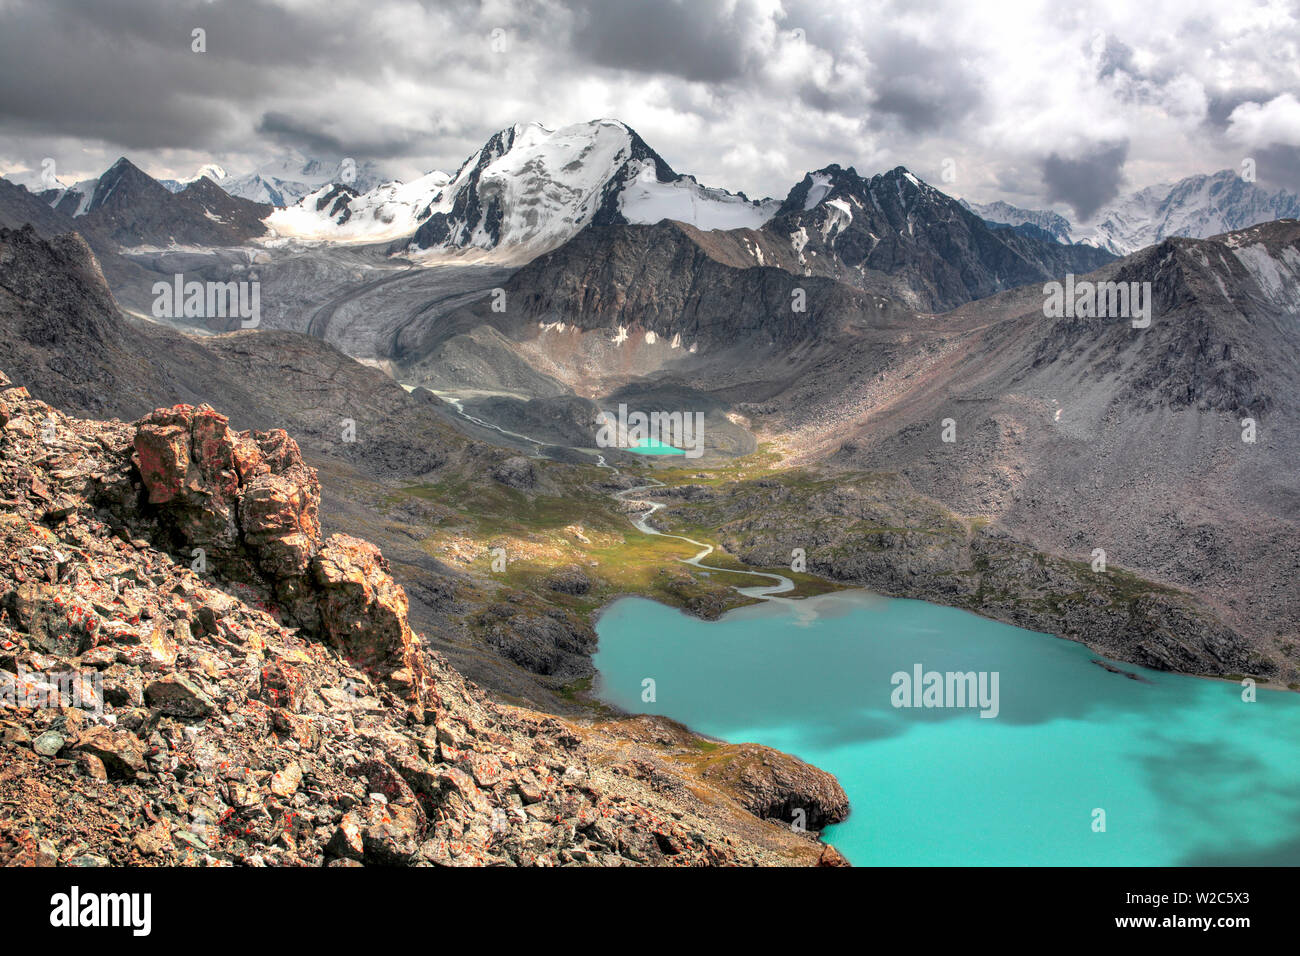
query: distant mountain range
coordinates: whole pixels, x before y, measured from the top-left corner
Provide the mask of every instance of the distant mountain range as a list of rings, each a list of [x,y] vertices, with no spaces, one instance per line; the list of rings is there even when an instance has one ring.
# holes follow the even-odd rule
[[[221,186],[233,196],[280,207],[291,205],[323,186],[334,183],[343,183],[361,192],[371,189],[389,179],[372,160],[357,162],[346,158],[335,163],[305,157],[292,150],[261,165],[247,174],[220,181]]]
[[[1023,209],[1003,202],[982,204],[962,203],[988,222],[1040,230],[1060,242],[1090,244],[1118,255],[1126,255],[1170,237],[1204,238],[1274,220],[1300,217],[1300,195],[1283,190],[1271,191],[1244,179],[1234,170],[1224,170],[1208,175],[1195,175],[1175,182],[1150,186],[1122,197],[1104,207],[1087,226],[1076,226],[1059,214],[1049,211]]]
[[[1109,260],[1109,254],[1090,246],[1063,246],[1052,238],[992,229],[952,198],[925,184],[903,167],[869,179],[835,165],[809,174],[782,200],[750,200],[746,195],[700,185],[693,177],[677,173],[630,127],[610,119],[550,130],[538,125],[516,126],[496,134],[450,177],[434,172],[408,184],[386,184],[363,194],[341,184],[322,187],[291,207],[274,212],[266,222],[275,235],[308,239],[362,242],[391,241],[392,252],[446,254],[465,250],[502,251],[523,262],[563,245],[588,229],[653,225],[669,219],[705,233],[743,232],[736,254],[749,265],[779,267],[791,273],[832,278],[897,298],[917,308],[936,311],[1000,290],[1069,271],[1086,272]]]
[[[159,179],[155,181],[170,192],[178,193],[200,180],[206,180],[219,186],[230,196],[260,204],[282,207],[293,204],[324,186],[334,183],[348,183],[359,191],[369,190],[385,180],[378,168],[372,161],[355,162],[347,159],[330,164],[291,151],[260,165],[248,174],[232,177],[219,165],[210,162],[199,168],[193,176],[183,179]],[[37,194],[67,215],[78,217],[88,213],[97,187],[104,176],[77,181],[70,185],[57,180],[50,186],[37,173],[6,174],[9,180]]]
[[[238,244],[266,232],[262,221],[271,211],[270,207],[233,196],[218,186],[207,172],[187,182],[163,185],[123,157],[99,177],[70,187],[45,190],[36,195],[67,225],[89,237],[108,239],[120,247],[192,245],[217,246]]]
[[[179,192],[201,178],[206,178],[218,185],[222,185],[227,179],[227,174],[223,168],[215,164],[205,164],[191,177],[184,179],[159,179],[158,182],[173,193]],[[233,191],[227,190],[233,195]]]
[[[608,118],[552,130],[535,123],[517,125],[496,133],[451,175],[435,170],[406,183],[385,176],[373,161],[324,162],[291,150],[240,176],[230,176],[219,166],[207,163],[188,178],[158,180],[163,189],[178,194],[202,179],[217,185],[230,196],[276,207],[267,217],[268,231],[280,237],[353,243],[390,242],[395,252],[515,249],[525,259],[563,243],[588,225],[651,224],[669,218],[705,230],[765,227],[779,215],[797,230],[792,213],[810,213],[828,203],[811,233],[794,241],[811,243],[800,263],[813,275],[836,270],[807,260],[829,241],[838,248],[835,260],[849,268],[871,269],[885,253],[858,248],[860,243],[876,247],[882,234],[853,223],[852,209],[870,191],[846,184],[857,172],[833,165],[809,174],[784,200],[760,199],[701,185],[694,177],[677,173],[629,126]],[[991,226],[1015,233],[1015,256],[1041,261],[1045,255],[1024,241],[1090,246],[1120,257],[1171,236],[1202,238],[1272,220],[1300,216],[1300,196],[1283,190],[1270,191],[1229,170],[1140,189],[1107,205],[1084,226],[1054,211],[1025,209],[1000,201],[984,204],[959,199],[958,204]],[[35,172],[8,176],[66,215],[76,219],[90,212],[102,177],[47,187]],[[803,211],[790,208],[792,195],[817,197]],[[1079,257],[1056,249],[1047,259]],[[928,186],[927,190],[949,202],[949,197]]]
[[[1074,241],[1071,236],[1073,226],[1065,217],[1055,212],[1022,209],[1001,201],[985,204],[971,203],[963,199],[961,204],[992,225],[1005,225],[1013,227],[1026,227],[1039,230],[1056,241],[1066,243]]]

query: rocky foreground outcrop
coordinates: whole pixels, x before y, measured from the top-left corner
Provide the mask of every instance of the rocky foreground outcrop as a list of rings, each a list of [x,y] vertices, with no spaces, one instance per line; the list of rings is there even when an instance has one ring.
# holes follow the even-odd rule
[[[282,430],[233,433],[226,418],[210,408],[181,405],[156,411],[138,424],[132,441],[134,473],[118,473],[99,496],[127,523],[137,527],[152,520],[184,552],[234,582],[269,585],[286,619],[328,640],[333,646],[393,690],[412,708],[413,719],[422,720],[428,680],[418,642],[407,623],[408,600],[375,546],[339,533],[322,542],[319,518],[320,488],[315,470],[305,466],[296,442]],[[133,494],[133,474],[138,474],[147,497],[142,508]]]
[[[725,781],[729,788],[741,794],[743,806],[762,818],[795,819],[808,829],[818,830],[847,818],[849,808],[847,795],[835,780],[817,769],[788,755],[755,744],[743,744],[704,764],[704,778]]]
[[[162,408],[136,423],[72,420],[0,377],[0,861],[22,865],[188,864],[303,865],[815,864],[843,862],[837,853],[784,822],[760,820],[726,781],[709,781],[673,757],[682,744],[630,741],[618,731],[492,703],[411,633],[405,594],[372,544],[344,535],[321,538],[318,480],[284,432],[233,432],[224,417],[207,407]],[[821,770],[805,768],[754,810],[788,815],[836,786]]]
[[[843,821],[849,814],[849,803],[846,793],[833,777],[795,757],[759,744],[721,745],[715,742],[702,740],[680,723],[661,716],[640,715],[622,719],[614,724],[618,739],[656,745],[682,763],[691,765],[702,780],[722,784],[753,814],[762,818],[788,821],[809,830],[820,830],[827,825]]]

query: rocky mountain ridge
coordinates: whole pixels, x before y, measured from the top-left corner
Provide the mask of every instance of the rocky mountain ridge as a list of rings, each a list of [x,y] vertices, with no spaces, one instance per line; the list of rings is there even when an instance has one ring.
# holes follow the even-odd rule
[[[266,232],[261,221],[270,210],[265,206],[231,196],[207,177],[200,177],[178,192],[171,192],[123,157],[98,179],[90,199],[77,216],[86,220],[85,227],[102,233],[123,247],[146,245],[166,246],[173,244],[207,246],[238,245]]]
[[[69,188],[47,189],[24,197],[17,193],[28,191],[6,181],[0,184],[0,224],[19,227],[30,222],[46,235],[76,229],[95,247],[101,256],[114,255],[135,246],[237,246],[266,233],[262,220],[272,211],[269,207],[230,195],[206,174],[170,189],[147,174],[123,157],[96,179]],[[48,208],[50,213],[36,208],[38,204]]]
[[[918,311],[940,312],[1006,289],[1073,273],[1087,273],[1111,260],[1109,255],[1093,248],[1046,241],[1011,231],[993,229],[958,202],[901,167],[867,178],[852,169],[832,165],[804,176],[761,232],[769,241],[759,245],[763,261],[802,275],[824,275],[891,297]]]

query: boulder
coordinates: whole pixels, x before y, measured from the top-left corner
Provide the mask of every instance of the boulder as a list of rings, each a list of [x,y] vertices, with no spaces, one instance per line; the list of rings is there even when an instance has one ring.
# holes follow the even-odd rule
[[[300,766],[296,763],[291,763],[282,769],[274,773],[269,782],[269,789],[276,795],[282,798],[289,798],[297,791],[303,776]]]
[[[320,530],[317,515],[320,488],[295,481],[286,476],[267,473],[256,476],[245,490],[240,502],[239,516],[245,543],[257,551],[259,567],[275,579],[304,575],[319,542]]]
[[[421,700],[426,669],[419,645],[408,623],[409,603],[404,590],[392,579],[387,562],[377,547],[370,543],[347,535],[337,534],[330,537],[312,562],[313,578],[317,590],[322,631],[329,641],[357,665],[387,681],[405,700]]]
[[[214,711],[213,703],[192,679],[181,674],[171,674],[154,681],[144,688],[144,699],[150,707],[158,709],[161,713],[182,718],[199,718],[208,716]]]
[[[546,584],[550,589],[560,593],[578,596],[587,594],[591,587],[591,580],[584,570],[574,564],[556,569],[546,579]]]
[[[103,622],[90,603],[73,598],[57,585],[24,583],[7,594],[4,603],[18,627],[28,632],[33,646],[42,652],[62,657],[74,657],[92,648],[95,644]]]
[[[327,851],[338,857],[381,865],[402,865],[410,862],[419,849],[421,834],[418,815],[413,807],[372,803],[348,811],[343,817],[327,845]]]
[[[235,467],[234,438],[227,426],[228,419],[207,406],[178,405],[167,409],[158,409],[139,423],[134,439],[134,460],[151,504],[159,507],[185,543],[213,552],[213,556],[238,549],[237,513],[239,474]]]
[[[130,732],[114,730],[106,726],[95,726],[84,730],[79,736],[75,750],[97,757],[103,764],[110,776],[132,778],[146,770],[143,743]]]
[[[260,678],[259,699],[272,707],[282,708],[294,714],[301,711],[307,691],[307,681],[300,670],[282,661],[273,661],[262,668]]]

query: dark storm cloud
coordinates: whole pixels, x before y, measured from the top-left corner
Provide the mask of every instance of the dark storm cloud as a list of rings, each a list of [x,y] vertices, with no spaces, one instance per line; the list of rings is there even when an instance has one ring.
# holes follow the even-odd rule
[[[1105,9],[1090,1],[1047,12],[1024,11],[1013,19],[953,0],[387,0],[0,0],[0,170],[31,168],[31,156],[57,156],[62,170],[90,174],[123,152],[146,167],[185,172],[214,159],[240,173],[289,145],[307,154],[377,159],[397,175],[456,166],[493,132],[516,121],[561,125],[606,115],[630,122],[675,167],[721,186],[783,195],[805,170],[836,162],[869,173],[897,164],[931,169],[939,157],[961,156],[963,191],[1006,183],[1023,204],[1048,202],[1043,191],[1088,210],[1118,182],[1124,151],[1080,158],[1060,153],[1068,128],[1050,119],[1089,110],[1078,122],[1107,121],[1094,138],[1130,143],[1135,160],[1188,174],[1188,153],[1205,154],[1207,166],[1225,165],[1243,149],[1227,140],[1226,119],[1241,101],[1265,103],[1298,84],[1291,50],[1297,33],[1275,9],[1260,25],[1229,24],[1211,0],[1186,0],[1193,9],[1153,32],[1139,15]],[[206,29],[207,53],[191,53],[191,30]],[[1220,77],[1239,77],[1240,90],[1219,90]],[[1020,163],[1014,176],[998,170]]]
[[[910,133],[924,133],[939,130],[973,114],[982,103],[979,81],[956,59],[947,52],[923,47],[909,38],[899,38],[892,48],[883,49],[877,57],[865,65],[871,79],[867,85],[847,84],[824,85],[808,80],[798,85],[797,94],[803,103],[816,110],[847,115],[861,115],[869,128],[881,130],[896,126]]]
[[[1221,132],[1227,129],[1229,116],[1236,108],[1244,103],[1251,102],[1263,103],[1271,99],[1275,94],[1262,87],[1254,87],[1242,89],[1224,90],[1213,93],[1208,99],[1206,121],[1215,131]]]
[[[818,110],[864,115],[869,127],[879,129],[897,125],[911,134],[937,130],[979,109],[983,98],[980,76],[970,65],[962,38],[942,30],[922,39],[902,27],[917,10],[914,0],[885,4],[883,10],[871,17],[866,31],[845,29],[842,13],[820,0],[790,0],[784,4],[780,25],[788,31],[799,30],[810,45],[833,56],[837,66],[860,69],[867,82],[824,86],[810,80],[796,90],[802,102]]]
[[[968,69],[954,49],[928,45],[906,36],[893,35],[872,52],[873,88],[870,103],[874,110],[896,120],[908,132],[926,132],[936,130],[972,113],[981,103],[982,98],[979,77]]]
[[[1122,179],[1123,166],[1127,157],[1129,144],[1125,142],[1095,146],[1077,155],[1063,156],[1054,152],[1041,161],[1041,172],[1048,202],[1063,202],[1071,206],[1079,220],[1087,221],[1105,204],[1118,195]]]
[[[266,112],[257,123],[256,132],[273,142],[300,150],[308,155],[339,157],[347,155],[380,159],[405,156],[418,146],[425,136],[410,130],[359,139],[354,136],[340,137],[316,122],[305,122],[283,113]],[[385,130],[375,130],[381,135]]]
[[[211,146],[238,128],[238,105],[255,97],[260,89],[256,71],[231,68],[231,59],[272,61],[272,51],[251,23],[286,28],[282,14],[256,3],[148,5],[139,0],[115,3],[74,4],[63,0],[45,0],[39,3],[16,2],[6,5],[0,17],[0,123],[22,130],[110,140],[130,149]],[[208,53],[193,52],[192,29],[207,28]]]
[[[1286,189],[1290,191],[1300,193],[1300,147],[1287,145],[1274,144],[1269,146],[1253,149],[1251,158],[1255,159],[1257,182],[1266,187]]]
[[[1114,34],[1096,34],[1089,46],[1096,59],[1096,76],[1099,83],[1108,88],[1116,98],[1132,103],[1166,109],[1172,105],[1183,109],[1194,108],[1194,104],[1183,97],[1187,90],[1180,85],[1186,78],[1182,65],[1177,59],[1160,58],[1145,68],[1139,66],[1134,49]]]
[[[249,66],[285,68],[316,64],[343,67],[365,64],[376,51],[366,30],[355,19],[356,8],[349,4],[320,4],[308,11],[291,11],[272,0],[165,0],[113,0],[109,2],[87,2],[83,0],[16,0],[13,4],[19,18],[13,26],[20,31],[43,13],[54,30],[73,29],[123,43],[133,55],[191,51],[193,29],[206,30],[208,56]]]
[[[39,5],[18,3],[5,7],[0,35],[0,119],[8,128],[113,140],[130,147],[147,148],[202,142],[208,133],[225,129],[231,118],[229,106],[221,101],[222,77],[190,51],[188,33],[176,35],[170,49],[159,49],[132,39],[128,31],[107,34],[95,24],[53,2]],[[237,92],[244,80],[237,77],[225,83],[226,93]]]
[[[1133,50],[1115,36],[1107,35],[1102,38],[1102,49],[1098,58],[1097,74],[1099,79],[1106,79],[1112,77],[1119,72],[1137,74],[1133,61]],[[1096,44],[1095,38],[1090,44]]]
[[[0,6],[0,123],[10,129],[108,140],[130,149],[222,147],[251,131],[252,121],[263,112],[253,107],[267,96],[320,93],[325,108],[340,106],[323,96],[339,78],[375,77],[378,69],[402,67],[405,53],[356,18],[365,8],[323,5],[304,11],[290,11],[267,0],[167,0],[118,0],[112,3],[88,3],[83,0],[14,0]],[[398,150],[403,137],[385,137],[373,145],[377,156]],[[194,51],[194,29],[205,31],[203,52]],[[284,134],[273,121],[264,127],[269,134]],[[408,62],[409,68],[429,69],[437,64]],[[459,34],[468,35],[476,29],[468,21]],[[454,63],[456,55],[448,50],[445,61]]]
[[[263,115],[256,128],[257,132],[276,142],[299,149],[309,154],[319,154],[331,156],[341,156],[347,153],[349,148],[337,137],[321,130],[314,125],[305,124],[285,114],[272,112]]]
[[[760,15],[746,0],[733,5],[719,0],[628,0],[619,4],[603,0],[577,0],[571,5],[576,18],[573,41],[573,54],[596,64],[608,67],[674,75],[693,81],[718,82],[738,79],[744,73],[749,55],[751,33],[759,26]]]

